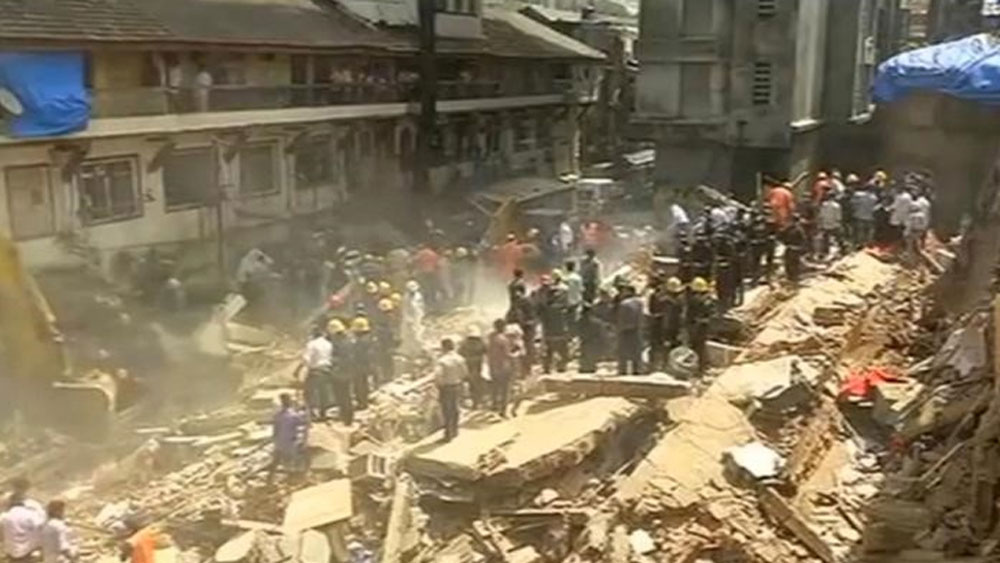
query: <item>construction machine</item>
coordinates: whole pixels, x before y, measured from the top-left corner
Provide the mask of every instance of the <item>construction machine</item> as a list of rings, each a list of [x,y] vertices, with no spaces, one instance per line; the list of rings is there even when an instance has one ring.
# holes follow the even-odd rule
[[[17,248],[11,240],[0,235],[0,378],[8,392],[0,406],[1,414],[10,415],[16,413],[31,425],[43,425],[78,437],[99,438],[109,433],[115,416],[117,388],[113,375],[95,371],[85,375],[72,374],[55,316],[34,278],[24,267]]]

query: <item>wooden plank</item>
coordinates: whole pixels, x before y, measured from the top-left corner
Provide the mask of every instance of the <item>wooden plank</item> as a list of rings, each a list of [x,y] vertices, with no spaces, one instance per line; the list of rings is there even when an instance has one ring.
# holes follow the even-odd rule
[[[791,533],[817,557],[826,563],[836,563],[836,558],[831,548],[809,525],[801,514],[770,487],[765,487],[760,490],[758,497],[765,513]]]
[[[381,563],[397,563],[401,561],[403,549],[403,540],[410,525],[410,515],[412,480],[407,474],[401,474],[396,478],[385,540],[383,544]]]

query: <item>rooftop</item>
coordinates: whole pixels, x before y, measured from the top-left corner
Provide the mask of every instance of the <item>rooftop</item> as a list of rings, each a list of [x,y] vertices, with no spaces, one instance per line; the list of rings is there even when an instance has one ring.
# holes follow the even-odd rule
[[[418,44],[415,28],[383,27],[370,25],[350,15],[332,0],[98,0],[0,0],[0,43],[80,46],[93,43],[117,44],[137,42],[176,46],[207,45],[254,47],[263,46],[313,50],[353,48],[394,52],[415,52]],[[559,34],[515,12],[488,8],[483,19],[484,39],[439,39],[439,52],[533,58],[603,58],[602,54],[573,39]]]

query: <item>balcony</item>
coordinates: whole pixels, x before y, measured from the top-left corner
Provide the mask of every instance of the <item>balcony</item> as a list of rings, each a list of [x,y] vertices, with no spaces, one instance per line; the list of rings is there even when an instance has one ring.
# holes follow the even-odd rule
[[[147,87],[116,89],[97,89],[91,91],[93,116],[99,118],[140,117],[180,114],[341,106],[409,103],[420,100],[417,84],[385,83],[353,83],[348,84],[290,85],[268,86],[220,85],[206,89],[186,88]],[[438,98],[442,101],[493,99],[533,96],[566,95],[580,91],[571,80],[554,80],[548,83],[520,85],[495,82],[443,81],[438,83]]]

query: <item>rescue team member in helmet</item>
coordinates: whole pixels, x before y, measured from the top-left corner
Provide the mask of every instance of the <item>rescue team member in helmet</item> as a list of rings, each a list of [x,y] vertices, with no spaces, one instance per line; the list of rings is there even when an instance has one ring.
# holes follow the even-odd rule
[[[663,310],[663,336],[667,353],[680,344],[680,337],[683,324],[685,307],[684,296],[684,285],[678,277],[670,277],[666,283],[666,295],[661,306]]]
[[[650,280],[651,291],[648,297],[647,309],[648,313],[647,326],[650,350],[649,359],[649,372],[656,372],[664,367],[666,355],[665,320],[666,306],[669,295],[666,284],[659,278],[653,276]]]
[[[374,374],[374,346],[370,323],[366,316],[358,316],[351,322],[351,330],[352,336],[351,343],[350,366],[354,394],[357,410],[367,410],[370,391],[370,381]]]
[[[349,370],[349,364],[351,356],[351,344],[346,325],[339,319],[332,319],[327,326],[327,335],[332,345],[333,366],[331,380],[335,402],[338,408],[338,419],[345,425],[353,425],[354,415],[354,409],[351,394],[352,375]]]
[[[394,351],[399,345],[398,333],[399,321],[397,315],[396,305],[391,298],[387,297],[379,301],[377,313],[373,317],[373,323],[374,337],[377,345],[375,349],[375,362],[378,381],[384,384],[394,379]]]
[[[691,282],[691,292],[688,297],[687,312],[687,326],[690,344],[693,351],[697,354],[699,373],[703,373],[707,366],[706,349],[709,324],[716,311],[716,303],[709,284],[704,278],[698,277]]]

